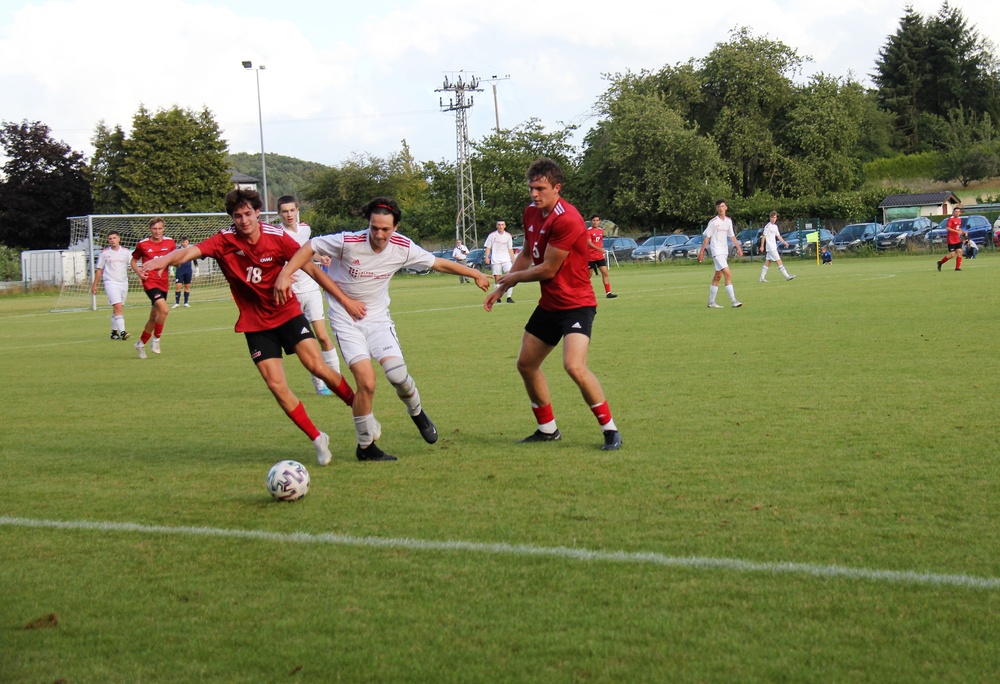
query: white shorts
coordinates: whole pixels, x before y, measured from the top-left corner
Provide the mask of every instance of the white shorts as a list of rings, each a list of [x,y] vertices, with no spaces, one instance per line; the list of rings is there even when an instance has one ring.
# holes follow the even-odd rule
[[[387,316],[372,320],[367,318],[348,324],[331,322],[338,345],[348,367],[361,361],[373,358],[380,361],[387,357],[403,357],[392,319]]]
[[[310,322],[319,321],[324,320],[324,306],[323,291],[318,289],[302,293],[294,293],[300,304],[303,313]]]
[[[497,276],[502,275],[510,271],[512,267],[512,262],[508,261],[504,262],[497,262],[493,261],[495,262],[491,262],[491,267],[492,275]]]
[[[124,304],[127,298],[128,286],[128,282],[117,282],[104,280],[103,284],[108,300],[108,304],[113,306],[116,304]]]
[[[719,256],[713,256],[714,267],[716,271],[721,271],[728,268],[728,254],[724,253]]]
[[[772,248],[771,246],[767,246],[765,254],[766,260],[772,261],[776,262],[781,260],[776,246]]]

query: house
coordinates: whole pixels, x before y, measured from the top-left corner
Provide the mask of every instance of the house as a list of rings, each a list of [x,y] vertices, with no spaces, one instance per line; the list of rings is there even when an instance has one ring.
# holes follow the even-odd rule
[[[237,171],[230,168],[230,180],[236,189],[244,189],[259,190],[258,187],[260,183],[259,179]]]
[[[945,216],[950,215],[956,206],[962,206],[959,199],[951,190],[931,193],[889,195],[877,206],[882,213],[882,223],[887,223],[892,220],[902,218],[913,218],[919,216]]]

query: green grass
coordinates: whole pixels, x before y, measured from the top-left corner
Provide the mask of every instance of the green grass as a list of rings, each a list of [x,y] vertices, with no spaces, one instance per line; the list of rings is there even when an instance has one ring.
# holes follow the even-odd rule
[[[546,364],[563,442],[517,446],[535,425],[513,362],[538,286],[518,286],[517,303],[484,313],[481,292],[448,276],[404,277],[392,284],[392,309],[408,364],[442,439],[426,446],[381,375],[374,408],[385,429],[380,445],[401,459],[395,464],[361,464],[353,459],[353,426],[346,406],[312,394],[310,380],[294,359],[285,361],[290,381],[335,449],[334,464],[319,469],[310,443],[280,411],[249,361],[232,302],[198,302],[170,314],[160,356],[139,362],[130,344],[108,341],[108,312],[50,314],[54,296],[0,299],[0,370],[4,379],[0,458],[10,476],[0,508],[0,682],[370,681],[375,682],[785,681],[986,682],[1000,678],[1000,549],[996,350],[1000,257],[991,253],[963,264],[963,273],[936,272],[931,256],[838,260],[829,268],[791,259],[795,282],[758,283],[759,262],[733,266],[741,310],[705,308],[711,267],[690,264],[632,265],[611,269],[616,301],[601,300],[589,362],[603,383],[625,443],[615,455],[600,451],[601,433],[555,354]],[[272,503],[263,486],[268,468],[283,458],[301,459],[313,475],[310,495],[294,504]],[[127,327],[138,332],[147,308],[127,308]],[[52,613],[58,625],[24,629]],[[44,521],[96,524],[58,529]],[[230,531],[195,535],[182,527]]]

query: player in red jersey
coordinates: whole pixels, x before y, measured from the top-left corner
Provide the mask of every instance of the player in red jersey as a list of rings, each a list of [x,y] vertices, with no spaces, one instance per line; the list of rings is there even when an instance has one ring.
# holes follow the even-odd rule
[[[541,291],[540,301],[526,325],[517,364],[528,394],[538,426],[537,430],[521,442],[553,441],[561,439],[552,410],[548,383],[540,366],[562,338],[563,342],[563,365],[580,390],[603,430],[605,450],[618,450],[622,441],[599,381],[586,364],[597,301],[589,277],[586,225],[580,213],[560,196],[564,176],[560,168],[553,160],[543,157],[532,163],[527,170],[528,186],[533,203],[524,210],[525,243],[511,270],[498,280],[498,287],[485,299],[484,308],[490,312],[508,288],[522,282],[539,281]]]
[[[148,229],[151,236],[140,241],[133,252],[131,262],[132,269],[138,274],[145,292],[151,303],[150,314],[139,340],[134,345],[141,360],[146,358],[145,344],[152,338],[151,352],[160,354],[160,339],[169,310],[167,302],[167,293],[169,289],[169,272],[166,268],[156,271],[144,268],[147,262],[174,251],[177,245],[172,238],[164,237],[165,224],[163,218],[155,217],[149,220]]]
[[[937,270],[941,271],[943,264],[954,256],[956,261],[955,271],[961,271],[962,255],[962,247],[963,237],[967,237],[968,233],[962,229],[961,208],[955,206],[951,217],[946,221],[947,237],[947,244],[948,254],[937,262]]]
[[[296,354],[305,368],[325,381],[328,387],[349,406],[353,405],[354,393],[343,377],[324,362],[318,345],[298,302],[293,296],[279,303],[272,294],[278,274],[299,248],[298,243],[280,228],[258,221],[263,203],[260,196],[255,190],[233,189],[225,196],[226,210],[235,222],[232,226],[195,245],[152,260],[143,266],[143,271],[148,272],[204,257],[214,258],[228,281],[240,314],[234,330],[245,334],[250,354],[266,384],[286,414],[315,444],[319,465],[330,463],[329,437],[318,430],[309,418],[302,403],[288,386],[283,368],[282,349],[287,354]],[[349,301],[318,265],[310,261],[301,269],[320,283],[328,281],[328,290]]]
[[[616,298],[618,295],[611,293],[608,267],[605,252],[603,247],[604,233],[599,215],[594,214],[591,219],[591,224],[587,231],[587,244],[589,251],[589,268],[602,276],[603,285],[606,293],[606,298]]]

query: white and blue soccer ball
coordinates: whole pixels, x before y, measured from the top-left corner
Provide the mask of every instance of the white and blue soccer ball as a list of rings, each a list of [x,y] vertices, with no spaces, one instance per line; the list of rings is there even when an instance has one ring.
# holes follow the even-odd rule
[[[275,464],[268,474],[266,482],[267,489],[274,498],[280,501],[294,501],[302,498],[308,493],[310,484],[310,477],[308,472],[302,464],[293,460],[285,460]]]

